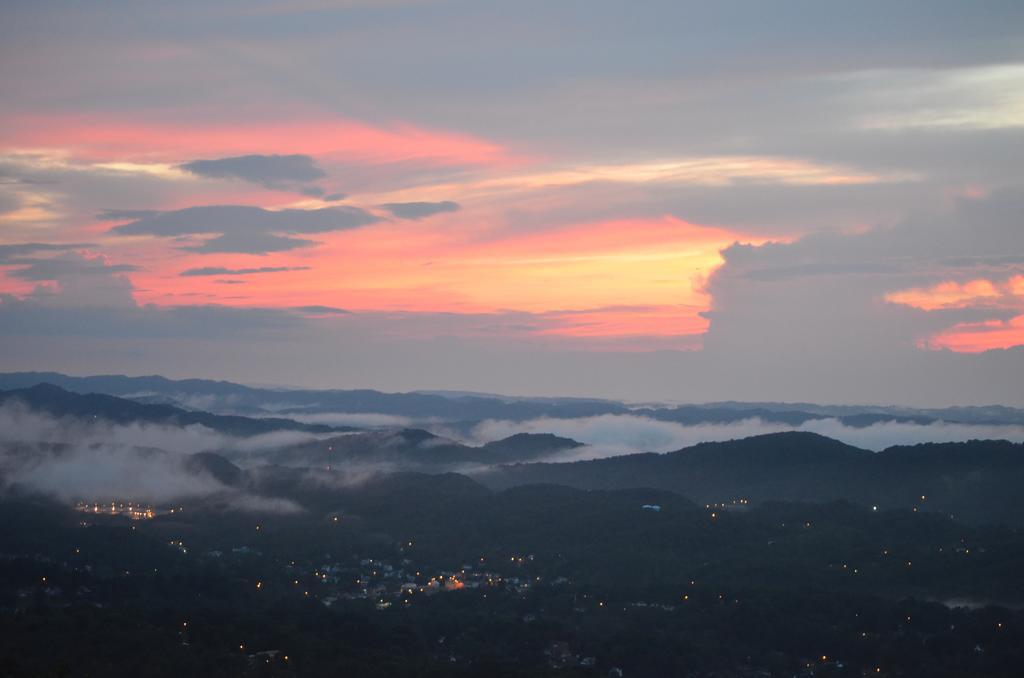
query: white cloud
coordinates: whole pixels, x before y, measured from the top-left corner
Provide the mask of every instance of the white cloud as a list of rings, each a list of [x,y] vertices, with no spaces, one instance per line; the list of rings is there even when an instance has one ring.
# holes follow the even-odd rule
[[[200,451],[213,450],[244,456],[264,450],[304,442],[317,437],[303,432],[281,431],[245,438],[226,436],[200,425],[181,427],[144,424],[115,425],[105,421],[67,417],[54,417],[28,409],[18,403],[6,403],[0,409],[0,474],[7,485],[18,484],[66,502],[120,499],[142,501],[157,504],[197,497],[222,496],[233,510],[293,512],[299,508],[288,500],[253,496],[242,490],[226,487],[204,470],[189,466],[190,455]]]
[[[870,130],[894,130],[939,128],[987,130],[1024,127],[1024,63],[1008,63],[975,67],[939,70],[890,70],[862,73],[841,78],[854,86],[847,96],[853,106],[876,109],[862,115],[860,122],[862,128]]]
[[[34,463],[25,463],[11,470],[9,481],[24,485],[65,502],[121,499],[163,504],[170,501],[222,493],[226,488],[206,473],[193,474],[184,469],[182,456],[143,452],[137,449],[108,446],[92,447],[77,446],[71,450],[61,454],[37,459]]]
[[[362,428],[388,428],[409,427],[422,421],[403,416],[377,413],[347,413],[343,412],[304,414],[288,412],[288,418],[304,423],[313,424],[322,424],[336,426],[350,426]]]
[[[988,426],[957,424],[941,422],[928,425],[888,422],[861,428],[846,426],[836,419],[813,420],[796,427],[755,418],[727,424],[703,424],[690,426],[631,415],[604,415],[573,419],[541,418],[520,422],[493,420],[482,422],[470,433],[475,442],[487,442],[523,432],[534,433],[548,433],[571,438],[587,445],[558,456],[552,461],[563,461],[605,457],[640,452],[669,452],[700,443],[745,438],[750,436],[794,430],[815,432],[861,448],[877,451],[893,445],[959,441],[990,438],[1024,442],[1024,426]]]

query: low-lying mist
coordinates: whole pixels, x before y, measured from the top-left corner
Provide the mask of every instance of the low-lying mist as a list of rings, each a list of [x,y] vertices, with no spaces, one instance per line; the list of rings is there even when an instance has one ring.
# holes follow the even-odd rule
[[[241,457],[269,449],[307,441],[317,436],[301,432],[282,431],[246,438],[227,436],[200,425],[178,427],[170,425],[138,424],[122,425],[99,419],[53,416],[33,410],[15,402],[0,406],[0,488],[41,493],[66,503],[101,500],[127,500],[156,504],[199,498],[218,497],[226,507],[246,511],[290,512],[299,509],[294,503],[257,496],[226,485],[191,459],[194,453],[211,450],[232,452]]]
[[[878,451],[894,445],[908,445],[931,442],[960,442],[975,439],[1002,439],[1024,443],[1024,427],[1011,425],[974,425],[940,422],[925,425],[900,422],[884,422],[865,427],[850,427],[835,419],[814,420],[795,426],[753,418],[734,423],[687,425],[631,415],[602,415],[574,419],[541,418],[520,422],[500,420],[486,420],[473,428],[466,440],[469,444],[481,444],[504,438],[517,433],[549,433],[573,439],[586,446],[561,453],[549,461],[564,461],[606,457],[639,452],[669,452],[700,443],[744,438],[757,435],[787,431],[805,431],[817,433],[861,448]]]
[[[584,444],[540,457],[526,449],[523,459],[552,462],[591,459],[641,452],[665,453],[698,444],[793,430],[818,433],[861,448],[878,451],[893,445],[995,438],[1024,443],[1024,425],[974,425],[940,422],[931,423],[883,422],[864,427],[849,426],[836,419],[813,420],[796,426],[753,418],[734,423],[687,425],[635,415],[608,415],[574,418],[538,418],[524,421],[492,420],[463,425],[411,420],[387,415],[337,413],[310,415],[304,419],[326,423],[358,423],[386,429],[374,432],[317,434],[285,430],[251,437],[228,436],[201,425],[115,424],[102,419],[50,416],[13,401],[0,406],[0,489],[41,493],[69,503],[80,501],[133,500],[157,505],[187,499],[212,499],[230,509],[286,512],[302,510],[291,501],[258,496],[245,484],[260,476],[262,464],[307,467],[305,482],[314,487],[350,487],[379,474],[403,470],[454,471],[472,474],[490,467],[486,455],[470,461],[433,461],[431,448],[437,447],[443,455],[450,440],[409,438],[393,429],[417,425],[449,439],[478,446],[520,433],[550,433]],[[358,458],[325,459],[320,445],[302,446],[306,443],[349,434],[365,436],[351,448]],[[214,451],[256,474],[224,473],[198,461],[193,454]],[[413,446],[407,459],[391,448]],[[232,474],[250,479],[244,482],[230,479]]]
[[[66,503],[81,501],[129,500],[161,505],[170,502],[204,497],[223,492],[228,489],[207,472],[191,472],[187,469],[183,455],[142,449],[105,446],[76,446],[58,453],[34,457],[14,466],[7,475],[11,483],[48,495]]]
[[[155,448],[185,454],[211,450],[223,450],[243,452],[255,452],[287,445],[301,443],[324,436],[300,431],[279,431],[248,437],[228,436],[198,424],[186,426],[160,425],[147,423],[115,424],[103,419],[86,419],[74,417],[56,417],[26,407],[16,402],[0,405],[0,443],[14,442],[96,444],[121,446]]]
[[[398,415],[371,413],[354,413],[336,412],[334,413],[315,413],[311,414],[295,413],[288,413],[286,417],[305,424],[322,424],[334,426],[349,426],[363,428],[400,428],[421,425],[426,422],[418,422],[412,418]]]

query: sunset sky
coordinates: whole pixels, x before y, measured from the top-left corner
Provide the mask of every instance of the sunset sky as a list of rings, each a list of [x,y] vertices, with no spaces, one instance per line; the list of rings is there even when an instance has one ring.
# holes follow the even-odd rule
[[[756,399],[919,404],[1024,403],[1024,2],[714,2],[304,0],[297,2],[4,2],[0,20],[0,369],[222,378],[249,383],[391,390],[438,389],[676,401]]]

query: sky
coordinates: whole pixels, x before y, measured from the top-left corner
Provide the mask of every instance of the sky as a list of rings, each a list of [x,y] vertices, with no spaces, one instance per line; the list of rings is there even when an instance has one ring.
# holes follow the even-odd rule
[[[570,395],[648,401],[776,400],[917,405],[1024,403],[1024,4],[1014,1],[803,2],[320,0],[8,2],[0,13],[0,370],[149,374],[321,388],[450,389],[525,395]]]

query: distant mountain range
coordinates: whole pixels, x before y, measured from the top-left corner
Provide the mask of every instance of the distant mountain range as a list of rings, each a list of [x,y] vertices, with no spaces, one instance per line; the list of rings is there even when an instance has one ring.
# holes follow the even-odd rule
[[[37,384],[0,392],[0,406],[19,405],[49,416],[124,425],[148,424],[172,427],[203,426],[236,439],[283,431],[311,434],[307,440],[206,450],[188,461],[189,472],[206,472],[228,487],[261,484],[260,491],[274,490],[301,504],[308,500],[310,473],[315,473],[320,487],[340,487],[352,482],[352,473],[374,474],[412,471],[434,473],[457,471],[494,490],[537,484],[561,485],[588,491],[645,488],[676,493],[701,504],[722,504],[723,510],[743,510],[747,502],[786,501],[824,502],[843,500],[883,510],[898,508],[950,514],[968,522],[1024,524],[1024,445],[995,440],[890,447],[876,454],[814,433],[793,431],[698,445],[663,454],[632,454],[583,461],[551,463],[571,457],[584,447],[579,441],[549,434],[521,433],[476,447],[417,428],[397,427],[368,430],[304,423],[285,418],[225,415],[97,393],[75,393],[51,384]],[[220,382],[174,382],[153,378],[166,389],[193,388],[192,395],[223,389],[222,395],[246,391],[246,387]],[[364,403],[432,402],[438,399],[457,409],[464,398],[368,393]],[[32,439],[21,441],[16,430],[5,436],[8,455],[18,443],[17,457],[60,451],[52,442],[32,448]],[[123,377],[83,379],[80,388],[108,380],[122,390],[139,381]],[[558,403],[523,402],[506,403],[510,407],[562,407]],[[327,392],[351,400],[357,392]],[[596,401],[571,407],[601,407]]]
[[[172,405],[146,403],[100,393],[75,393],[51,384],[43,383],[26,388],[0,391],[0,406],[18,401],[33,410],[57,417],[73,417],[87,419],[102,419],[115,424],[152,424],[178,426],[201,425],[226,435],[248,437],[282,430],[315,433],[328,433],[355,430],[349,427],[338,427],[316,424],[306,424],[283,418],[254,418],[187,410]]]
[[[479,446],[471,446],[418,429],[406,429],[359,432],[292,445],[268,451],[259,455],[261,462],[293,466],[330,467],[344,469],[345,464],[359,466],[369,465],[429,471],[462,470],[475,465],[497,465],[545,459],[582,446],[580,442],[550,434],[521,433]]]
[[[97,393],[74,393],[50,384],[39,384],[31,387],[0,392],[0,406],[15,404],[57,418],[69,417],[89,422],[100,421],[120,425],[155,425],[177,427],[200,425],[224,435],[243,438],[282,431],[293,431],[318,434],[316,439],[296,444],[280,444],[260,452],[246,451],[247,461],[295,466],[323,467],[345,463],[440,471],[473,464],[488,465],[533,461],[582,446],[580,442],[548,434],[520,433],[479,446],[471,446],[418,429],[406,428],[366,431],[355,428],[303,423],[284,418],[256,418],[233,415],[219,415],[162,404],[144,403],[135,400]]]
[[[888,406],[847,406],[761,402],[757,403],[727,402],[671,406],[631,406],[625,403],[598,399],[512,397],[456,392],[385,393],[372,390],[324,390],[256,388],[228,382],[199,379],[173,380],[158,376],[131,377],[116,375],[77,377],[51,372],[0,373],[0,390],[25,389],[45,382],[76,393],[100,393],[132,399],[143,403],[169,405],[188,410],[201,410],[224,415],[275,416],[295,416],[331,413],[378,414],[404,417],[413,421],[439,420],[467,428],[487,419],[521,421],[537,418],[575,418],[605,415],[633,415],[688,425],[705,423],[727,424],[756,418],[766,422],[797,426],[813,420],[836,419],[848,427],[863,427],[882,422],[926,424],[938,421],[971,424],[1024,424],[1024,410],[999,406],[922,409]]]
[[[467,475],[435,474],[454,493],[478,496],[485,486],[494,492],[527,487],[563,487],[592,492],[642,490],[651,498],[667,492],[726,514],[777,501],[820,503],[845,501],[883,512],[897,510],[943,515],[964,523],[1024,526],[1024,503],[1018,490],[1024,482],[1024,445],[995,440],[890,448],[880,453],[862,450],[816,434],[790,431],[719,443],[706,443],[665,454],[643,454],[568,463],[520,463],[477,468]],[[457,463],[497,462],[502,447],[541,446],[533,451],[539,456],[544,448],[557,449],[573,441],[540,437],[518,437],[478,449],[440,442],[431,450],[427,438],[406,430],[374,449],[364,439],[345,450],[337,449],[330,471],[323,465],[329,455],[308,457],[309,465],[299,465],[298,448],[282,451],[283,459],[293,463],[282,466],[273,464],[243,471],[215,453],[195,457],[195,465],[234,485],[245,484],[258,493],[285,497],[304,505],[328,505],[342,488],[365,484],[368,480],[351,483],[346,470],[372,462],[393,462],[392,472],[367,475],[377,486],[388,477],[407,477],[409,470],[446,469]]]

